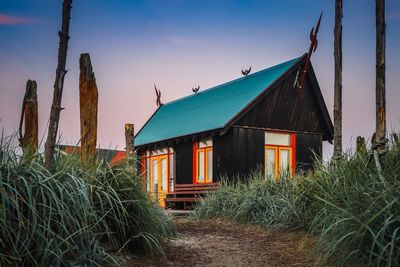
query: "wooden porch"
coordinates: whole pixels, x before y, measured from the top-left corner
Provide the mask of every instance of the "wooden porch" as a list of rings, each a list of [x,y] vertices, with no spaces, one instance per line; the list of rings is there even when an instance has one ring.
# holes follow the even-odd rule
[[[180,209],[184,209],[184,210],[192,208],[195,203],[200,201],[202,197],[206,196],[209,193],[219,188],[220,184],[221,183],[213,182],[211,183],[184,184],[176,184],[173,192],[168,193],[165,200],[167,208]]]

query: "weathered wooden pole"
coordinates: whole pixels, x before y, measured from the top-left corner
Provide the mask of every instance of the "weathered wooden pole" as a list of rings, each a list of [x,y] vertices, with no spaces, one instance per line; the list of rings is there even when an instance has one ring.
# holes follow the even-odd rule
[[[358,154],[363,151],[366,151],[366,145],[365,138],[360,136],[358,136],[356,140],[356,153]]]
[[[386,111],[385,88],[385,44],[386,40],[385,25],[385,0],[376,0],[376,141],[379,142],[386,138]],[[380,148],[384,148],[381,145]]]
[[[335,5],[335,17],[334,40],[334,51],[335,71],[334,94],[334,156],[339,157],[342,153],[342,25],[343,9],[343,5],[342,0],[336,0]]]
[[[37,90],[37,86],[36,81],[28,80],[26,86],[26,91],[24,96],[19,129],[19,137],[21,146],[24,151],[28,150],[32,152],[36,152],[38,148],[38,111]],[[24,130],[22,133],[23,123],[24,125]]]
[[[58,32],[59,38],[60,39],[58,53],[58,62],[56,72],[56,76],[54,85],[53,98],[50,114],[48,133],[47,138],[45,144],[45,167],[51,170],[53,166],[55,145],[58,131],[59,120],[60,116],[62,95],[64,82],[64,78],[67,71],[65,70],[68,46],[69,34],[69,28],[70,14],[72,6],[72,0],[63,0],[62,17],[62,26],[61,31]]]
[[[97,122],[98,100],[98,93],[95,76],[92,69],[92,66],[89,54],[85,53],[86,54],[81,54],[79,63],[80,63],[79,93],[80,103],[80,113],[81,147],[81,157],[83,161],[89,158],[94,158],[96,148],[97,140]]]
[[[126,153],[126,160],[129,168],[132,169],[135,174],[136,172],[135,159],[134,140],[134,124],[125,124],[125,129]]]

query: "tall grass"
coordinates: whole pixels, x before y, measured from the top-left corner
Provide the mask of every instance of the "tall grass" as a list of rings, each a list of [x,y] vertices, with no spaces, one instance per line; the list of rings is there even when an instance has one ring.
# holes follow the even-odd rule
[[[301,222],[305,207],[302,194],[299,190],[297,180],[288,179],[282,176],[278,182],[273,179],[265,179],[261,172],[255,172],[243,179],[236,178],[234,182],[229,182],[225,178],[220,189],[211,194],[202,202],[196,208],[193,215],[196,218],[203,218],[222,217],[242,223],[246,222],[251,223],[258,224],[265,227],[284,228],[294,228],[302,224]]]
[[[314,252],[320,257],[321,264],[333,264],[339,266],[400,266],[400,196],[399,192],[400,184],[400,145],[395,142],[391,142],[388,152],[383,160],[382,173],[378,173],[377,169],[373,161],[368,164],[368,155],[364,152],[357,156],[347,157],[333,162],[326,167],[319,166],[315,172],[305,179],[303,190],[308,194],[309,206],[307,217],[309,222],[309,231],[315,236],[317,241]]]
[[[266,180],[262,174],[249,176],[246,182],[235,184],[224,183],[221,190],[212,194],[196,208],[195,218],[224,217],[240,222],[256,223],[266,227],[283,228],[301,228],[306,230],[315,241],[313,254],[321,266],[400,266],[400,144],[392,141],[386,154],[382,159],[382,172],[379,173],[373,161],[369,162],[368,154],[364,151],[357,155],[346,155],[325,165],[317,160],[315,170],[307,174],[278,182]]]
[[[16,154],[11,142],[6,142],[2,138],[0,145],[0,266],[11,266],[20,265],[27,266],[118,265],[117,261],[111,256],[110,252],[124,249],[151,254],[163,254],[163,240],[174,235],[174,228],[170,219],[158,208],[153,206],[142,189],[138,177],[134,177],[123,167],[112,169],[107,164],[97,163],[90,166],[81,164],[77,158],[72,156],[58,156],[55,171],[51,173],[44,168],[41,156],[27,152],[28,157],[21,157]]]

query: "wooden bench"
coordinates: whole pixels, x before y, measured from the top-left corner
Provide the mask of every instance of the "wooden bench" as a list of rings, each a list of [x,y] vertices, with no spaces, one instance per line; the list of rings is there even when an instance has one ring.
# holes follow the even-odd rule
[[[192,206],[193,203],[200,201],[202,197],[218,188],[220,183],[199,183],[197,184],[176,184],[173,192],[168,193],[165,200],[168,206],[175,208],[177,203],[183,203],[183,208],[186,209]]]

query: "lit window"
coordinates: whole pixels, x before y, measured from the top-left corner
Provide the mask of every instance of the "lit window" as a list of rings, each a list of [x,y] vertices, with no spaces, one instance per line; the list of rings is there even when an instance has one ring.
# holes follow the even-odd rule
[[[268,144],[280,146],[290,146],[290,141],[291,143],[290,137],[291,139],[291,134],[275,133],[270,132],[266,132],[265,135],[265,144]]]
[[[266,147],[265,150],[265,162],[266,172],[266,176],[271,177],[275,176],[275,172],[276,166],[275,168],[276,162],[276,148],[270,147]]]
[[[213,159],[212,140],[208,139],[209,140],[203,140],[199,142],[194,143],[195,170],[194,176],[195,178],[195,182],[200,183],[212,182],[213,178],[213,168],[212,163]]]
[[[294,170],[295,162],[293,154],[295,150],[295,134],[287,133],[265,132],[265,177],[273,177],[277,178],[281,176],[294,175]]]
[[[142,160],[144,171],[144,176],[146,179],[146,189],[148,193],[152,196],[157,195],[160,206],[165,206],[165,197],[166,193],[175,190],[173,186],[175,173],[174,152],[172,148],[164,148],[151,151],[146,151],[142,158]]]

